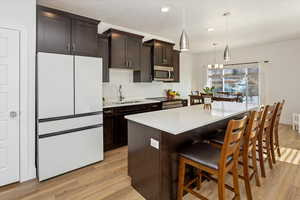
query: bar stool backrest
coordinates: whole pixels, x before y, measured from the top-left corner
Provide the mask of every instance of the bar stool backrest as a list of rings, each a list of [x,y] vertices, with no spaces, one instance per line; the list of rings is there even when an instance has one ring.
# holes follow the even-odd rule
[[[273,122],[272,129],[275,129],[273,130],[278,131],[279,124],[281,115],[283,109],[284,103],[285,105],[285,100],[281,101],[283,102],[278,102],[276,105],[276,110],[273,118]]]
[[[240,142],[241,138],[244,134],[248,118],[248,116],[246,116],[239,120],[230,120],[227,127],[224,140],[224,145],[222,145],[221,155],[220,162],[219,161],[220,168],[225,168],[229,157],[235,158],[236,157],[237,158],[239,153],[240,147]]]
[[[249,146],[256,145],[256,139],[259,132],[260,127],[263,115],[263,110],[265,109],[260,109],[257,111],[251,111],[249,117],[250,115],[248,122],[246,130],[244,135],[243,148],[245,150],[249,149]],[[248,154],[249,153],[245,151],[245,153],[246,153]]]
[[[273,117],[274,113],[275,113],[276,105],[267,105],[264,110],[264,111],[261,124],[260,129],[259,137],[260,136],[264,136],[265,134],[269,134],[271,130]]]

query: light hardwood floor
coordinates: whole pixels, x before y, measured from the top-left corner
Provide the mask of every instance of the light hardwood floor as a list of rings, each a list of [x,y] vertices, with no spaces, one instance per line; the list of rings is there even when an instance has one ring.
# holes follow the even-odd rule
[[[105,159],[103,162],[80,169],[56,178],[40,183],[35,180],[20,184],[15,184],[0,188],[0,200],[143,200],[144,198],[130,186],[130,179],[127,175],[127,147],[118,149],[105,153]],[[262,187],[256,187],[254,181],[252,184],[253,192],[255,200],[300,200],[300,134],[293,131],[287,126],[280,126],[280,138],[283,154],[271,172],[267,167],[267,178],[261,179],[262,183]],[[217,185],[212,182],[205,182],[200,192],[213,200],[217,199]],[[240,179],[240,188],[242,195],[242,200],[246,198],[243,182]],[[196,198],[190,195],[186,195],[185,200],[195,200]],[[231,184],[231,178],[229,175],[227,183]],[[228,197],[232,196],[231,192],[227,192]]]

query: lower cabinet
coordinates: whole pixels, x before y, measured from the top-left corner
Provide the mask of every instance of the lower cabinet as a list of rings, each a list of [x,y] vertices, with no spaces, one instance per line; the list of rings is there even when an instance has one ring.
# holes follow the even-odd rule
[[[151,104],[146,104],[130,106],[126,106],[109,108],[104,108],[104,112],[103,110],[104,116],[103,120],[104,132],[104,151],[106,151],[114,149],[122,146],[126,146],[128,143],[128,126],[127,121],[125,118],[126,115],[153,111],[160,110],[161,110],[162,106],[161,103],[155,103]]]

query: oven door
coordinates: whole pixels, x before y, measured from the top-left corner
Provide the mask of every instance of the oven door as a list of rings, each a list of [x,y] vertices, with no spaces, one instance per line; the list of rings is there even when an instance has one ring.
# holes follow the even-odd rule
[[[169,67],[155,66],[154,69],[154,81],[174,81],[174,71],[173,67]]]

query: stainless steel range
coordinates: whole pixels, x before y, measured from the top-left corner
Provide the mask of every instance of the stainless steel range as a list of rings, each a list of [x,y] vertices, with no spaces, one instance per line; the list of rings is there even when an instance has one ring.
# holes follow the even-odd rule
[[[163,110],[168,109],[177,108],[187,106],[187,100],[182,99],[178,99],[170,100],[165,97],[157,97],[155,98],[148,98],[146,99],[161,101],[162,103],[162,108]]]

